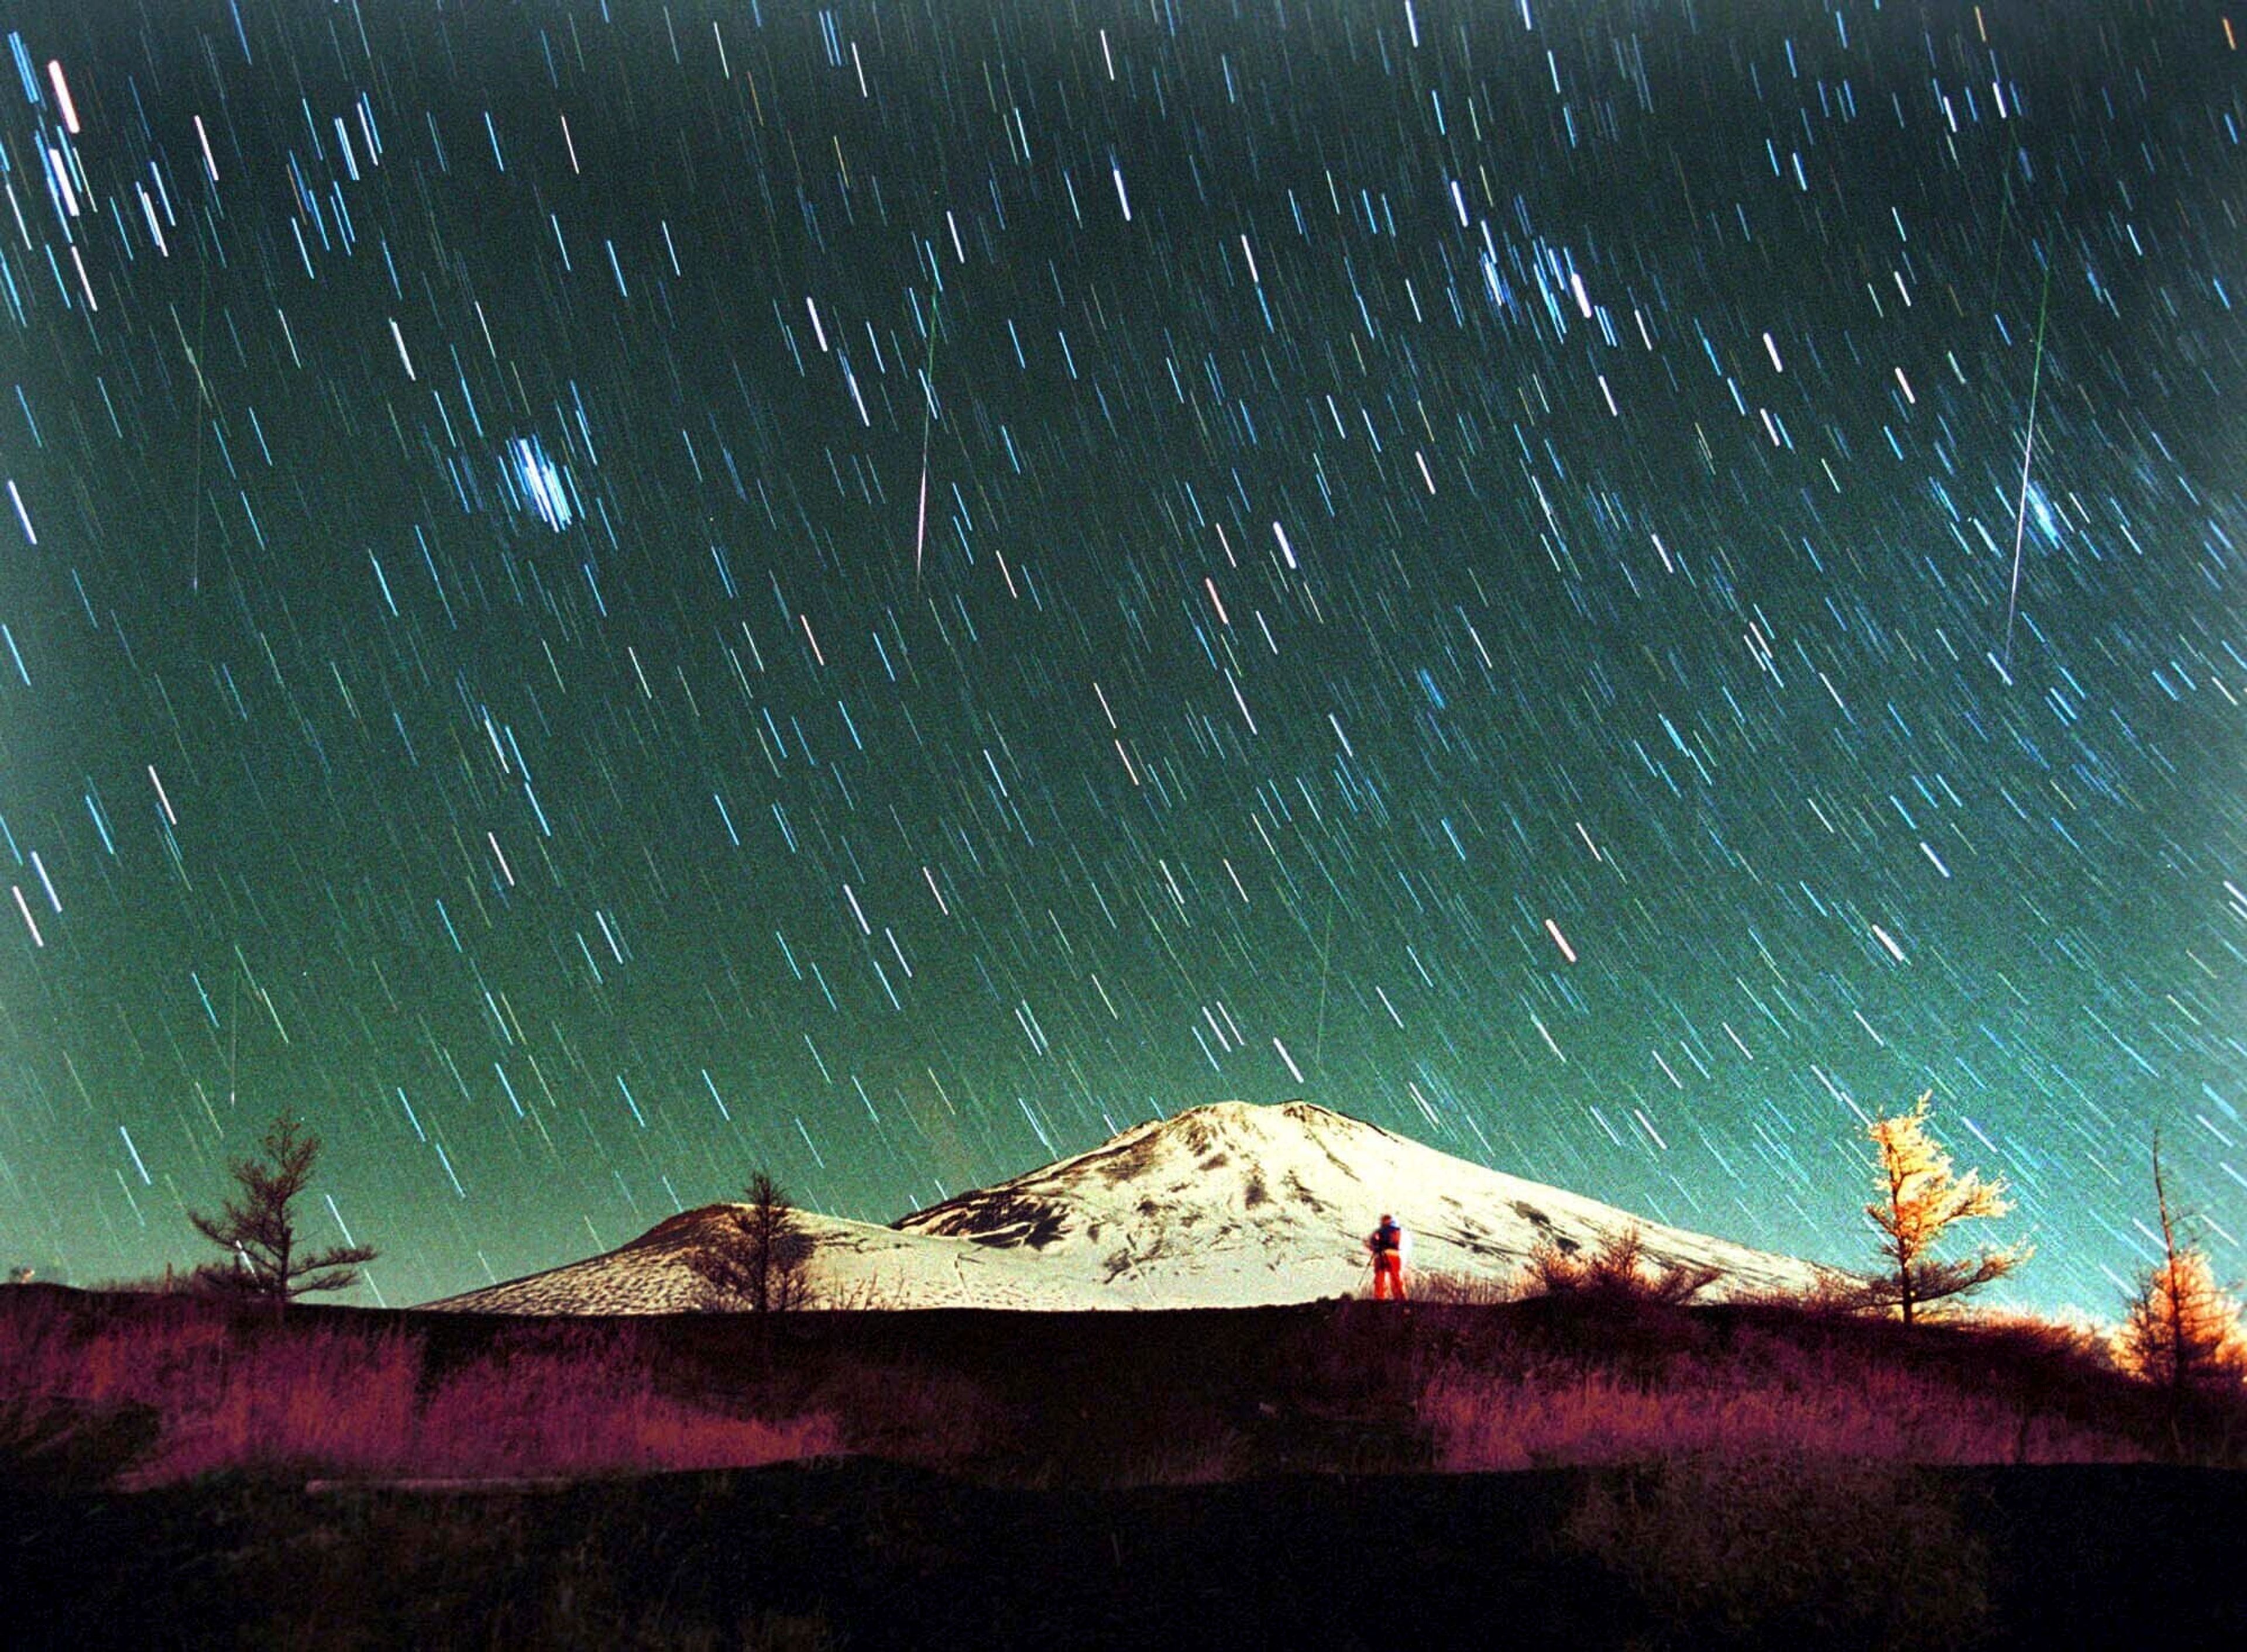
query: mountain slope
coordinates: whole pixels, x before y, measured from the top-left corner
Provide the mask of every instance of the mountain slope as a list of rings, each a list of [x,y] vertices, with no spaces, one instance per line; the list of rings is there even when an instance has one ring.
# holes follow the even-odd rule
[[[905,1233],[891,1228],[798,1210],[798,1225],[814,1246],[809,1272],[814,1307],[1068,1308],[1139,1304],[1083,1300],[1075,1279],[1058,1273],[1048,1274],[1014,1254],[961,1239]],[[676,1215],[623,1246],[584,1260],[425,1305],[438,1310],[535,1314],[627,1314],[690,1312],[722,1305],[689,1265],[691,1253],[724,1235],[730,1213],[747,1206],[719,1203]]]
[[[1383,1212],[1395,1212],[1410,1234],[1410,1266],[1471,1276],[1510,1276],[1542,1235],[1567,1249],[1595,1246],[1608,1234],[1636,1223],[1653,1259],[1716,1263],[1734,1289],[1805,1283],[1810,1272],[1802,1262],[1650,1222],[1588,1198],[1485,1168],[1306,1102],[1267,1107],[1222,1102],[1125,1131],[1097,1149],[988,1189],[970,1192],[901,1219],[898,1229],[1031,1252],[1044,1266],[1178,1302],[1294,1300],[1356,1289],[1367,1282],[1361,1239]]]
[[[801,1212],[815,1248],[811,1268],[816,1301],[837,1306],[1099,1308],[1239,1306],[1306,1300],[1360,1290],[1369,1282],[1360,1240],[1383,1212],[1394,1212],[1410,1233],[1410,1267],[1494,1280],[1511,1277],[1541,1236],[1567,1249],[1592,1247],[1619,1228],[1638,1225],[1651,1259],[1716,1264],[1725,1274],[1715,1294],[1807,1284],[1808,1264],[1638,1219],[1612,1206],[1477,1165],[1306,1102],[1265,1107],[1229,1101],[1127,1130],[1093,1150],[912,1214],[889,1228]],[[593,1259],[429,1305],[448,1310],[536,1313],[673,1313],[700,1307],[707,1294],[686,1259],[722,1230],[725,1205],[675,1216],[628,1245]]]

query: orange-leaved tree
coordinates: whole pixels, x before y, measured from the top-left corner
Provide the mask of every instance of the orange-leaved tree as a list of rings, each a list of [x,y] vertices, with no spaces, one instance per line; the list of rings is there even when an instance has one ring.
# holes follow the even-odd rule
[[[1961,1221],[2000,1217],[2011,1209],[2002,1178],[1984,1181],[1977,1172],[1954,1173],[1950,1155],[1929,1134],[1927,1119],[1932,1092],[1928,1090],[1908,1112],[1875,1119],[1868,1127],[1882,1195],[1864,1209],[1881,1236],[1877,1247],[1887,1266],[1863,1281],[1856,1298],[1864,1306],[1896,1308],[1909,1325],[1929,1303],[1964,1294],[2013,1272],[2031,1253],[2026,1245],[1982,1250],[1969,1258],[1940,1260],[1931,1253],[1949,1228]]]
[[[2179,1236],[2179,1220],[2168,1198],[2157,1134],[2151,1152],[2163,1252],[2162,1259],[2141,1272],[2113,1346],[2117,1362],[2125,1369],[2164,1389],[2178,1403],[2192,1392],[2239,1385],[2247,1370],[2247,1329],[2243,1329],[2241,1305],[2219,1286],[2208,1255],[2195,1240]]]

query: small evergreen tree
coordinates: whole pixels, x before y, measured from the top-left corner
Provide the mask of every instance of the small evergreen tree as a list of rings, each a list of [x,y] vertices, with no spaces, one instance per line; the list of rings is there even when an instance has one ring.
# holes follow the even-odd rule
[[[321,1147],[319,1137],[304,1132],[302,1121],[284,1107],[260,1142],[264,1157],[236,1160],[229,1167],[239,1196],[227,1200],[216,1218],[190,1210],[188,1219],[201,1234],[232,1255],[232,1264],[209,1264],[197,1270],[197,1278],[210,1288],[273,1302],[278,1308],[304,1292],[345,1290],[358,1281],[359,1266],[377,1259],[376,1250],[352,1243],[316,1253],[300,1252],[294,1203],[308,1184]]]
[[[2196,1241],[2178,1236],[2178,1217],[2168,1203],[2157,1135],[2151,1151],[2163,1251],[2162,1259],[2142,1272],[2113,1346],[2121,1368],[2167,1391],[2176,1410],[2194,1392],[2238,1386],[2247,1369],[2247,1333],[2243,1333],[2241,1307],[2217,1283],[2209,1259]]]
[[[809,1264],[814,1245],[775,1178],[762,1168],[753,1174],[745,1190],[747,1203],[725,1212],[717,1235],[686,1257],[687,1264],[713,1287],[721,1304],[741,1304],[758,1314],[800,1309],[809,1301]]]
[[[1881,1236],[1878,1249],[1888,1266],[1865,1280],[1857,1295],[1861,1305],[1899,1309],[1903,1322],[1910,1325],[1929,1303],[1961,1294],[2014,1272],[2031,1253],[2025,1246],[1983,1250],[1965,1259],[1937,1260],[1931,1251],[1957,1222],[2002,1216],[2011,1209],[2002,1178],[1984,1182],[1977,1171],[1954,1174],[1950,1156],[1929,1133],[1927,1117],[1932,1094],[1929,1090],[1909,1112],[1875,1120],[1868,1127],[1882,1196],[1864,1209]]]

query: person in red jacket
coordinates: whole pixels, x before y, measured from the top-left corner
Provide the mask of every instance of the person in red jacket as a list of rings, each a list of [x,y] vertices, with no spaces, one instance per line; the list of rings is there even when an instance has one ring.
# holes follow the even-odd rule
[[[1404,1270],[1404,1232],[1391,1215],[1384,1212],[1377,1227],[1366,1239],[1366,1247],[1371,1257],[1374,1272],[1373,1296],[1376,1300],[1387,1296],[1400,1300],[1406,1300]]]

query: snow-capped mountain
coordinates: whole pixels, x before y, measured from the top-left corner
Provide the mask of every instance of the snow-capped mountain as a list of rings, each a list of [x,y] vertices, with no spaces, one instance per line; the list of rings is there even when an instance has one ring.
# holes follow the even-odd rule
[[[1566,1248],[1593,1248],[1609,1234],[1636,1225],[1653,1260],[1715,1264],[1723,1273],[1711,1294],[1809,1284],[1813,1271],[1805,1262],[1641,1219],[1612,1206],[1474,1164],[1307,1102],[1261,1106],[1228,1101],[1135,1127],[1085,1153],[905,1217],[890,1228],[800,1212],[815,1247],[809,1270],[816,1302],[891,1307],[968,1307],[1060,1309],[1243,1306],[1293,1302],[1365,1290],[1370,1281],[1361,1239],[1386,1212],[1405,1225],[1410,1269],[1493,1280],[1510,1278],[1541,1236]],[[686,1259],[719,1231],[730,1205],[713,1205],[672,1218],[630,1244],[598,1257],[429,1305],[447,1310],[538,1314],[676,1312],[701,1306],[707,1291]]]

